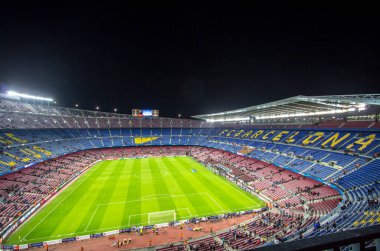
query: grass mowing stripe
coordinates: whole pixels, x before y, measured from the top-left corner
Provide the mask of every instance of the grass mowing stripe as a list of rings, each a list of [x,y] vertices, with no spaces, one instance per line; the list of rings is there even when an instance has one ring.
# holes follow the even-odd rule
[[[152,160],[149,158],[142,160],[141,185],[141,197],[140,199],[142,203],[141,204],[141,213],[150,212],[155,212],[160,210],[158,200],[159,196],[157,191],[155,191],[154,182],[160,182],[161,178],[161,177],[157,176],[156,173],[151,165]],[[142,215],[142,218],[147,221],[147,215]]]
[[[163,158],[157,158],[155,159],[159,166],[163,166],[164,165],[167,171],[168,172],[172,174],[165,177],[165,183],[170,184],[170,188],[171,194],[179,194],[183,196],[179,197],[174,195],[173,198],[177,198],[174,201],[176,208],[180,208],[184,206],[182,205],[187,205],[187,209],[191,212],[184,212],[184,210],[180,210],[177,212],[177,216],[181,219],[183,219],[190,215],[190,216],[196,211],[192,204],[192,201],[189,200],[189,197],[194,198],[194,196],[203,196],[198,193],[194,194],[190,193],[184,189],[182,179],[180,179],[174,170],[169,170],[169,167],[163,162]],[[177,162],[176,158],[172,158],[173,161]]]
[[[242,208],[247,208],[251,207],[251,209],[265,206],[265,204],[259,203],[256,197],[242,190],[235,184],[218,175],[215,174],[207,170],[200,164],[194,160],[190,158],[182,158],[178,161],[185,166],[188,165],[193,165],[197,166],[202,170],[199,174],[197,181],[204,185],[207,184],[206,188],[211,196],[223,205],[223,208],[235,209]],[[246,200],[242,200],[240,196],[236,196],[236,192],[237,192],[244,196]],[[218,183],[223,182],[220,184]]]
[[[61,229],[65,229],[65,233],[77,232],[79,227],[82,232],[87,224],[90,218],[93,211],[92,208],[92,203],[97,200],[99,184],[96,180],[99,177],[103,177],[107,169],[106,167],[112,163],[106,161],[104,162],[100,162],[97,166],[93,167],[95,170],[86,182],[84,189],[69,199],[72,201],[71,207],[67,208],[62,213],[66,216],[60,225]],[[81,222],[76,225],[76,231],[66,231],[69,229],[68,224],[75,222]],[[57,226],[55,233],[61,230]],[[64,221],[66,221],[66,225],[63,225]],[[88,196],[80,196],[85,194]]]
[[[107,206],[98,207],[98,204],[103,203],[101,204],[106,204],[111,201],[111,196],[115,190],[114,188],[121,176],[121,173],[123,169],[118,166],[118,161],[116,162],[111,162],[111,164],[101,168],[110,169],[105,171],[111,171],[107,178],[103,183],[105,183],[101,187],[101,189],[96,199],[92,201],[91,208],[91,215],[89,219],[86,214],[86,219],[88,222],[86,227],[84,231],[95,230],[101,228],[102,220],[105,216]],[[76,231],[83,231],[83,224]],[[93,219],[94,212],[97,207],[96,213],[96,217]]]
[[[210,199],[213,200],[223,210],[228,207],[227,202],[237,208],[240,208],[244,206],[243,201],[238,197],[230,192],[233,185],[232,183],[223,179],[219,176],[208,171],[206,172],[201,171],[197,173],[198,177],[197,181],[199,181],[199,185],[202,185],[209,191]],[[180,164],[185,167],[190,164],[199,168],[203,167],[198,163],[191,159],[178,159]],[[251,200],[255,205],[256,203],[251,196],[251,198],[247,197],[250,201]],[[224,184],[224,186],[217,185],[221,180]],[[219,198],[221,194],[223,194],[223,198]],[[237,191],[240,191],[240,188],[238,188]],[[211,186],[214,189],[210,189]],[[217,203],[215,199],[218,201]],[[207,184],[207,186],[204,185]]]
[[[176,177],[181,181],[182,186],[187,192],[188,193],[193,193],[191,194],[199,193],[199,190],[194,187],[193,186],[184,176],[182,173],[182,170],[179,170],[176,165],[175,165],[170,161],[169,161],[167,157],[163,157],[163,162],[167,165],[169,170],[173,173],[176,173]],[[196,215],[201,215],[206,211],[210,211],[210,212],[214,211],[210,206],[208,202],[201,196],[199,196],[195,201],[194,198],[187,196],[189,201],[191,201],[193,206],[195,209],[197,213]],[[194,203],[199,203],[198,205],[194,205]]]
[[[63,216],[60,222],[56,226],[55,230],[51,235],[55,235],[61,233],[68,234],[77,232],[79,227],[81,227],[81,224],[86,225],[90,218],[91,217],[87,217],[93,212],[92,208],[92,204],[96,199],[96,197],[90,196],[81,196],[84,194],[88,194],[96,183],[94,180],[95,178],[103,176],[107,169],[105,168],[112,164],[109,162],[101,162],[95,168],[95,172],[93,172],[83,185],[83,188],[76,193],[71,195],[69,199],[71,203],[62,208],[63,209],[61,213]],[[84,230],[81,228],[82,232]]]
[[[129,223],[129,216],[132,214],[140,214],[141,212],[142,202],[137,200],[142,197],[141,196],[141,177],[140,179],[141,171],[141,159],[136,159],[132,161],[128,161],[128,166],[131,166],[131,174],[129,180],[127,184],[128,188],[128,191],[125,198],[126,201],[133,199],[138,201],[133,204],[133,208],[131,208],[131,204],[125,203],[122,221],[122,226],[127,226]]]
[[[26,241],[30,234],[33,237],[34,232],[38,232],[38,234],[43,234],[44,236],[48,236],[52,234],[56,227],[62,219],[55,219],[59,221],[51,221],[50,216],[53,212],[57,213],[59,211],[66,205],[62,202],[67,202],[71,195],[78,190],[80,190],[82,185],[84,184],[94,171],[90,169],[81,179],[74,182],[74,183],[61,193],[59,197],[57,197],[42,209],[37,215],[41,217],[34,217],[30,220],[36,219],[40,219],[37,223],[32,224],[33,227],[30,230],[24,225],[17,231],[21,235],[24,230],[26,231],[29,230],[26,234],[23,238]],[[45,218],[44,216],[41,220],[40,218],[46,213]],[[33,223],[33,221],[28,221],[29,224]],[[50,221],[45,222],[47,218]],[[55,227],[48,227],[52,225]],[[72,186],[75,184],[77,186]],[[53,207],[55,208],[50,208]]]
[[[166,179],[155,179],[155,177],[152,181],[154,190],[155,190],[157,194],[170,194],[166,181]],[[157,200],[159,207],[159,211],[174,210],[175,210],[176,207],[172,197],[168,197],[166,200],[158,199]],[[156,174],[157,177],[163,177],[163,173],[162,173],[161,169],[157,163],[155,158],[151,158],[153,159],[149,159],[150,171],[152,172],[153,178]]]
[[[204,191],[208,191],[205,194],[205,200],[209,202],[209,203],[215,210],[216,211],[222,211],[220,212],[226,211],[224,204],[222,201],[217,202],[214,197],[213,192],[214,194],[213,190],[217,189],[217,186],[212,186],[214,185],[213,183],[205,182],[204,175],[202,174],[208,175],[212,175],[212,173],[211,173],[202,166],[199,166],[197,162],[191,162],[186,164],[184,163],[182,158],[177,160],[178,164],[177,167],[181,169],[189,169],[187,170],[189,171],[184,173],[193,176],[193,186],[200,190]],[[209,190],[210,184],[213,188],[214,189]]]
[[[110,221],[110,217],[103,219],[103,227],[108,226],[115,225],[113,226],[118,226],[122,225],[123,221],[124,209],[124,203],[118,206],[116,210],[113,203],[121,200],[125,200],[128,192],[128,186],[127,182],[128,182],[131,175],[132,168],[131,167],[132,161],[126,161],[120,160],[118,166],[120,166],[122,170],[120,177],[116,185],[110,202],[108,202],[107,209],[107,215],[112,215],[112,219]]]
[[[221,207],[230,212],[252,209],[256,199],[262,206],[266,205],[255,197],[245,193],[236,186],[225,179],[212,173],[203,166],[188,157],[163,157],[161,158],[130,159],[99,162],[53,200],[4,242],[8,244],[19,244],[63,238],[129,227],[129,216],[134,215],[134,225],[147,225],[147,213],[175,209],[178,216],[184,219],[184,217],[214,215],[222,213]],[[19,243],[18,236],[26,235],[30,231],[26,241]],[[193,167],[198,172],[192,172]]]

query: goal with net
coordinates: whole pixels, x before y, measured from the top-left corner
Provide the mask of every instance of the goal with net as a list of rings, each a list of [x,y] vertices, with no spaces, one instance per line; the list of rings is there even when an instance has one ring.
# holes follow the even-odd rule
[[[174,210],[166,210],[168,211],[163,211],[148,213],[148,224],[150,225],[155,224],[166,223],[176,221],[176,211]]]

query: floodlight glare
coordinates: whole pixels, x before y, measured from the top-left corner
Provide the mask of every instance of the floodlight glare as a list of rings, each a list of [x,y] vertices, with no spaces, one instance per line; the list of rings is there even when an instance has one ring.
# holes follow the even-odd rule
[[[247,117],[236,117],[234,118],[217,119],[207,119],[207,122],[234,122],[243,121],[247,121],[251,118]]]
[[[25,94],[19,93],[12,91],[8,91],[7,94],[11,96],[15,96],[28,99],[31,99],[44,101],[53,102],[53,99],[49,98],[42,97],[36,96]]]

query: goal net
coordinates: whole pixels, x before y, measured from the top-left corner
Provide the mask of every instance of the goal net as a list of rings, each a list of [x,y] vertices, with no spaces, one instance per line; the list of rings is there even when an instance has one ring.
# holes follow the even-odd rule
[[[166,223],[176,221],[176,211],[174,210],[167,210],[169,211],[164,211],[148,213],[148,224],[150,225],[155,224]]]

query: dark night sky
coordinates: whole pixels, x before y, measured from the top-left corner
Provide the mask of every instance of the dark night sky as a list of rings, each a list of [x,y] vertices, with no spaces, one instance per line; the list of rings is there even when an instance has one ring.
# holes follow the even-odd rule
[[[35,4],[16,6],[2,5],[0,9],[0,91],[4,92],[10,89],[37,95],[53,97],[62,106],[71,106],[78,102],[82,108],[93,109],[97,104],[105,111],[111,111],[112,107],[118,107],[121,112],[130,113],[131,108],[159,108],[162,116],[176,116],[179,112],[187,116],[245,107],[301,94],[310,95],[380,93],[379,10],[372,6],[343,5],[338,7],[318,8],[273,5],[268,7],[231,6],[231,1],[229,5],[213,6],[153,6],[149,7],[135,6],[123,6],[106,4],[47,6]]]

